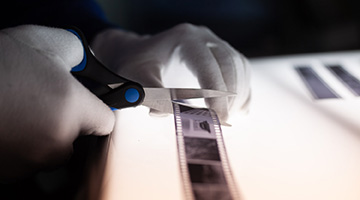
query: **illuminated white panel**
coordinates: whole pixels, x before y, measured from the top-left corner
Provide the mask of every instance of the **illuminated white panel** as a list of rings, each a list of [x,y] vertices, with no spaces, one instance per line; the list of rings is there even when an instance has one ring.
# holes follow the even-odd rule
[[[340,199],[353,200],[360,200],[360,98],[353,95],[324,67],[323,63],[339,63],[345,66],[355,77],[360,77],[360,52],[347,52],[335,54],[324,54],[267,58],[252,60],[252,100],[249,115],[234,115],[231,119],[232,127],[222,127],[225,143],[233,173],[243,200],[288,200],[319,199],[336,200]],[[118,119],[109,157],[109,162],[106,179],[103,185],[105,199],[183,199],[183,191],[179,171],[174,123],[173,116],[161,117],[152,117],[148,115],[148,109],[144,107],[137,107],[116,112]],[[294,69],[296,64],[309,64],[343,99],[314,100]],[[182,81],[178,79],[166,79],[167,86],[176,86]],[[197,82],[190,79],[186,83],[189,88]],[[184,73],[179,70],[177,74]]]

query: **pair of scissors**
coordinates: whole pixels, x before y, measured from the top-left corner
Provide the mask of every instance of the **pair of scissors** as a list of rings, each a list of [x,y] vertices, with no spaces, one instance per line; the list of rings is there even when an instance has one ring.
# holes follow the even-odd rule
[[[113,110],[142,105],[167,113],[171,113],[172,111],[166,103],[175,100],[183,100],[195,98],[207,98],[222,97],[232,95],[234,95],[234,93],[222,91],[206,89],[171,88],[147,88],[136,82],[124,78],[113,72],[98,60],[95,56],[88,44],[83,33],[77,27],[72,27],[67,30],[76,35],[82,43],[84,50],[84,54],[82,62],[78,65],[72,68],[71,72],[79,81]]]

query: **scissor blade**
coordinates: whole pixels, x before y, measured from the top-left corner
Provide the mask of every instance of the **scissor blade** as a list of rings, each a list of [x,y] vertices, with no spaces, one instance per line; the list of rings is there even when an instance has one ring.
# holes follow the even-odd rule
[[[172,102],[174,100],[182,100],[198,98],[208,98],[223,97],[236,95],[235,93],[215,90],[207,89],[202,89],[182,88],[143,88],[145,92],[145,98],[142,104],[143,105],[156,110],[160,111],[164,113],[173,113]]]
[[[208,98],[223,97],[236,95],[235,93],[223,91],[207,89],[203,89],[181,88],[144,88],[145,93],[145,97],[144,102],[148,101],[167,100],[181,100],[199,98]]]
[[[147,101],[143,100],[145,101],[141,104],[149,108],[154,109],[163,113],[173,113],[172,101],[170,100],[157,100]]]

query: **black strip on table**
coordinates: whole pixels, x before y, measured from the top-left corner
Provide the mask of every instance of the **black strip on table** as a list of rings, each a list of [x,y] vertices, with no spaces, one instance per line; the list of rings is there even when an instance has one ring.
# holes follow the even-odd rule
[[[360,81],[340,65],[327,65],[327,68],[344,84],[354,95],[359,96],[360,96]]]
[[[340,98],[340,96],[335,93],[311,67],[305,66],[300,66],[295,68],[301,77],[305,84],[312,94],[315,99],[323,99]]]

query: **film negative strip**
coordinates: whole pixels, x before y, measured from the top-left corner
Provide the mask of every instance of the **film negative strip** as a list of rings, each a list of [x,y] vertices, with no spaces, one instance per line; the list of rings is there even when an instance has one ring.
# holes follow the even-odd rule
[[[297,66],[295,68],[298,73],[305,84],[315,99],[327,99],[340,98],[340,96],[333,90],[330,87],[314,70],[314,69],[308,66]]]
[[[342,66],[338,64],[334,64],[330,65],[326,65],[327,69],[331,72],[341,81],[343,85],[349,89],[355,96],[360,96],[360,81]]]
[[[205,108],[194,108],[182,105],[183,104],[173,103],[179,159],[180,167],[186,200],[235,200],[240,198],[230,167],[225,147],[220,124],[215,112]]]

